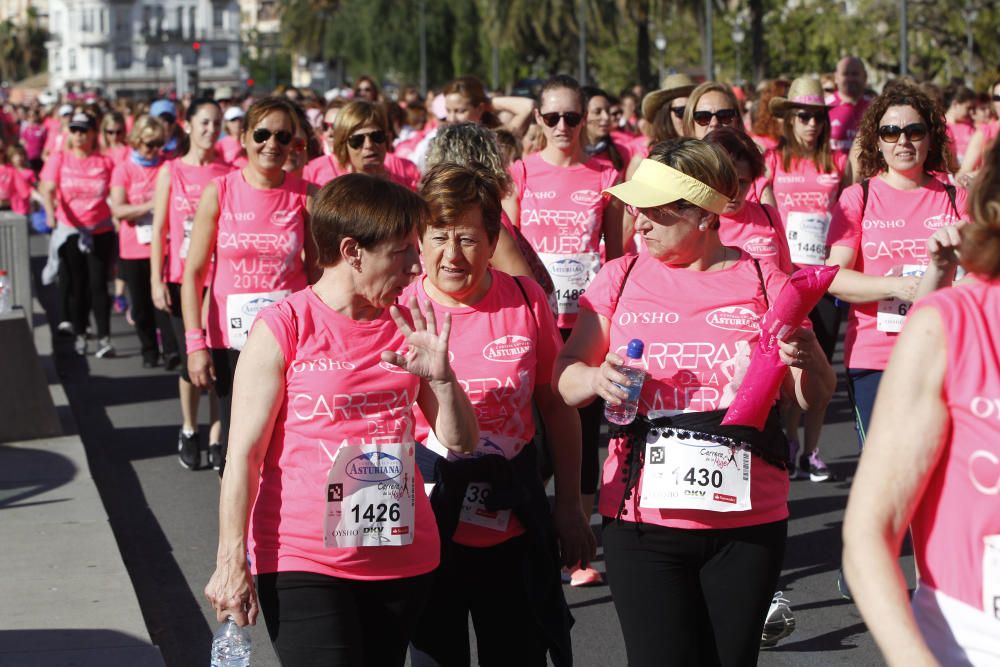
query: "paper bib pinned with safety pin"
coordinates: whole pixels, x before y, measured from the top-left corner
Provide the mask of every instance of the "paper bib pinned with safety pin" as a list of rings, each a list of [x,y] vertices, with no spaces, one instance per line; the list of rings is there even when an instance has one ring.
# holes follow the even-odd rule
[[[706,440],[694,439],[689,432],[683,439],[676,431],[668,430],[661,434],[653,431],[647,437],[640,496],[640,507],[659,509],[688,509],[721,512],[747,511],[751,509],[751,454],[748,450]]]
[[[349,445],[345,442],[337,450],[328,474],[324,535],[325,548],[404,546],[412,544],[415,531],[415,502],[414,443],[388,443],[357,445]]]

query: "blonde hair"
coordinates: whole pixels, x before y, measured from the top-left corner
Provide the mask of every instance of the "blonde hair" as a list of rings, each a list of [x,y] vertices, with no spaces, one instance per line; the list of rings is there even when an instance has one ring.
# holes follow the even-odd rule
[[[154,134],[162,140],[166,139],[164,126],[159,119],[148,115],[143,115],[135,120],[132,130],[128,137],[128,142],[132,148],[138,148],[139,144],[143,142],[144,135]]]
[[[376,126],[388,135],[389,131],[387,119],[383,109],[380,105],[363,100],[353,100],[344,106],[337,112],[334,123],[333,150],[334,156],[342,167],[346,167],[349,163],[348,146],[347,141],[354,132],[365,125],[371,124]]]
[[[741,107],[730,87],[720,82],[707,81],[697,86],[689,96],[686,104],[683,122],[683,129],[686,136],[694,137],[695,133],[693,116],[700,98],[711,92],[718,92],[726,97],[732,109],[736,110],[736,117],[732,126],[740,130],[745,131],[742,118]]]

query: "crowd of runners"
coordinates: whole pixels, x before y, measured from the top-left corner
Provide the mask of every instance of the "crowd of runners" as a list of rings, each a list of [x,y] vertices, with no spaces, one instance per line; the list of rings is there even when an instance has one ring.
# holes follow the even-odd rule
[[[115,357],[109,330],[113,310],[133,325],[143,366],[179,373],[178,461],[185,469],[215,468],[221,479],[217,565],[204,591],[220,617],[253,624],[261,613],[282,665],[403,665],[469,665],[471,618],[481,665],[571,665],[573,620],[562,587],[602,584],[590,516],[599,513],[606,574],[631,665],[749,665],[796,627],[789,603],[776,589],[785,555],[791,480],[835,481],[818,445],[837,381],[832,354],[843,331],[844,369],[862,455],[846,512],[840,594],[855,601],[889,664],[1000,665],[1000,349],[1000,80],[984,93],[897,78],[871,91],[862,61],[845,57],[830,76],[764,81],[753,90],[671,73],[657,90],[611,93],[559,74],[545,81],[534,98],[490,94],[476,77],[461,77],[424,97],[411,88],[388,100],[375,79],[361,76],[346,96],[288,88],[271,95],[109,100],[96,96],[50,105],[5,106],[0,134],[0,203],[51,239],[43,281],[58,290],[56,329],[80,356]],[[758,427],[729,424],[726,413],[753,371],[764,319],[802,277],[826,265],[838,269],[820,302],[773,341],[783,379]],[[645,370],[635,421],[608,425],[603,410],[636,395],[621,367],[628,362]],[[918,586],[911,601],[897,557],[908,533],[918,565]],[[197,411],[204,392],[210,396],[207,429]]]

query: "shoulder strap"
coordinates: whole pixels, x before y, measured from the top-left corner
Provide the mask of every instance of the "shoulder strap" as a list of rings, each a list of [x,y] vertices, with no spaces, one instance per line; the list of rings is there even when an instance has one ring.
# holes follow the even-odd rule
[[[765,282],[759,260],[756,258],[752,258],[759,279],[767,309],[770,309],[770,305],[769,301]]]
[[[766,204],[760,203],[760,206],[768,220],[770,226],[773,230],[775,229],[772,217],[770,215],[767,209],[768,208]],[[759,271],[759,266],[758,269]]]
[[[956,218],[961,218],[961,214],[959,212],[957,208],[956,199],[956,187],[949,183],[945,183],[944,186],[946,192],[949,198],[952,210],[954,213]]]
[[[517,276],[511,276],[516,284],[523,297],[524,301],[527,306],[532,318],[535,323],[537,330],[538,326],[538,322],[532,305],[523,285]]]
[[[614,304],[613,312],[617,310],[617,306],[623,293],[626,282],[628,278],[639,258],[638,254],[631,257],[620,285]]]
[[[866,209],[869,196],[870,179],[862,179],[861,186],[863,195],[862,200],[861,216],[862,220],[863,220]]]

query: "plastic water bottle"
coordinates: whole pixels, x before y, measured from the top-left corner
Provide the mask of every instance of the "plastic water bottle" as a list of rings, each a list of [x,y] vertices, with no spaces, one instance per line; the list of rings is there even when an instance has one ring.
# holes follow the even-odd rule
[[[605,411],[605,417],[608,422],[619,425],[628,425],[634,420],[637,413],[639,398],[646,373],[639,365],[644,349],[643,340],[633,339],[628,344],[625,364],[617,369],[629,379],[629,386],[615,385],[628,393],[628,397],[619,405],[606,404]]]
[[[0,313],[5,313],[11,311],[13,306],[13,298],[10,280],[9,276],[5,270],[0,269]]]
[[[211,656],[211,667],[249,667],[252,647],[249,627],[239,627],[231,616],[218,628],[213,637]]]

